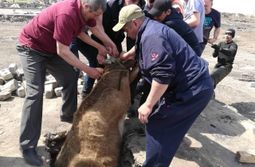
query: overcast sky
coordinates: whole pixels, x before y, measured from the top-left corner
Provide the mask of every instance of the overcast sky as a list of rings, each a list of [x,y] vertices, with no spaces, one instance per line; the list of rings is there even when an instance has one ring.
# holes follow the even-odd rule
[[[213,7],[221,12],[236,13],[240,13],[244,14],[251,15],[255,16],[255,0],[213,0]]]

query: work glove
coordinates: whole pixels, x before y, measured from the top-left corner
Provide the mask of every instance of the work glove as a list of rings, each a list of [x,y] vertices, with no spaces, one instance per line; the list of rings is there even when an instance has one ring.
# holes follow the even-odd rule
[[[218,51],[214,51],[212,55],[215,59],[218,55],[220,53]]]
[[[211,47],[212,48],[218,51],[219,50],[219,46],[215,44],[211,45]]]

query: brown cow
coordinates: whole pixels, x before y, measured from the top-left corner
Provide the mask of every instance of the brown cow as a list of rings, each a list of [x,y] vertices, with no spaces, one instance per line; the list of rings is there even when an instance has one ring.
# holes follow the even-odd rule
[[[130,82],[129,69],[119,62],[115,62],[105,67],[103,75],[87,98],[84,99],[81,104],[74,117],[74,121],[71,129],[68,133],[67,137],[55,163],[55,167],[117,167],[119,158],[120,148],[122,142],[120,128],[126,114],[126,113],[130,106],[130,90],[129,86]],[[132,74],[137,73],[137,70]],[[132,78],[136,75],[132,75]]]

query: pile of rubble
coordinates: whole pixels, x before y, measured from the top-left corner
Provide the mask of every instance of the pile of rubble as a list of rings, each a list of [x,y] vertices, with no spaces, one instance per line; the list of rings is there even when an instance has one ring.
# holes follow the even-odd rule
[[[8,68],[2,69],[0,71],[0,101],[4,101],[7,100],[13,96],[17,96],[23,98],[25,97],[26,93],[25,89],[26,87],[26,82],[24,79],[24,73],[22,69],[18,68],[17,64],[13,63],[11,64],[10,64]],[[58,97],[62,96],[62,89],[57,82],[53,76],[49,74],[46,75],[44,93],[45,98],[49,99],[51,98]],[[78,92],[81,93],[82,91],[83,86],[83,82],[82,77],[83,79],[83,73],[81,73],[80,77],[78,80]]]

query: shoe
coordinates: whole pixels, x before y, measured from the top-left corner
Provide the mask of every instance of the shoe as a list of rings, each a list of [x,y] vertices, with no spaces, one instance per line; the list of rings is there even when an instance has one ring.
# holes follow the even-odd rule
[[[31,165],[34,166],[41,166],[43,165],[43,161],[39,155],[37,153],[35,149],[36,148],[30,148],[22,151],[23,157],[26,163]]]
[[[64,122],[71,123],[72,125],[73,121],[73,117],[62,117],[64,116],[60,117],[61,122]]]

